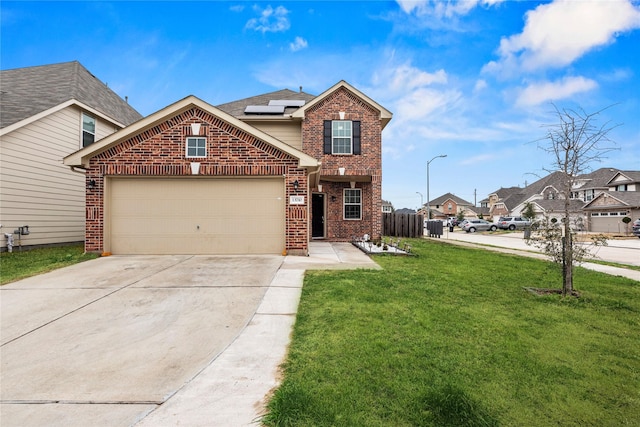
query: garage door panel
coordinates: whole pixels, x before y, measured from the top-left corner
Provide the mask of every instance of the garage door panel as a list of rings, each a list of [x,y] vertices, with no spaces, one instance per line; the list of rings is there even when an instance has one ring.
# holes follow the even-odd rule
[[[144,178],[118,179],[110,180],[110,247],[113,254],[244,254],[281,253],[284,248],[284,183],[282,178],[264,179],[148,179]]]

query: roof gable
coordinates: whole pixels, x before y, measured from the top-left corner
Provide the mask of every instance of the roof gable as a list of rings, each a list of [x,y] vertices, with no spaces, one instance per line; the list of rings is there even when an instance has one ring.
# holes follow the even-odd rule
[[[383,129],[388,124],[392,117],[392,113],[388,110],[343,80],[342,80],[295,111],[291,115],[291,117],[303,119],[305,116],[305,112],[316,105],[335,92],[341,89],[345,89],[350,92],[362,101],[380,113],[381,129]]]
[[[606,191],[599,194],[586,204],[584,205],[583,209],[587,210],[594,209],[601,209],[609,207],[623,207],[640,208],[640,192],[628,192]],[[608,202],[604,204],[600,201],[604,199],[614,200],[614,203]]]
[[[618,171],[607,183],[607,185],[614,185],[621,184],[636,183],[640,182],[640,171]]]
[[[447,193],[429,202],[431,204],[439,205],[443,205],[447,202],[445,201],[451,200],[460,206],[472,206],[472,203],[469,202],[451,193]]]
[[[124,126],[139,120],[142,116],[132,107],[92,74],[77,61],[63,63],[7,70],[0,71],[0,79],[2,83],[2,89],[0,93],[0,128],[4,128],[18,123],[72,100],[96,110],[112,120]]]
[[[123,142],[163,124],[172,117],[196,107],[216,117],[232,126],[252,135],[279,150],[297,159],[301,167],[319,167],[317,160],[279,140],[210,105],[194,96],[189,96],[117,132],[106,137],[99,141],[64,158],[64,164],[68,166],[85,168],[89,166],[90,159],[114,147]]]

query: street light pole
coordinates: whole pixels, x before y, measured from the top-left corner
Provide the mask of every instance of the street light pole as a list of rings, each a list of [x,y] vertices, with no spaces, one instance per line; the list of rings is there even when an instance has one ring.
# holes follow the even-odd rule
[[[439,155],[432,158],[432,159],[427,162],[427,176],[426,174],[427,180],[427,220],[430,220],[430,206],[429,185],[429,166],[432,161],[438,158],[444,158],[448,156],[445,154],[443,155]]]

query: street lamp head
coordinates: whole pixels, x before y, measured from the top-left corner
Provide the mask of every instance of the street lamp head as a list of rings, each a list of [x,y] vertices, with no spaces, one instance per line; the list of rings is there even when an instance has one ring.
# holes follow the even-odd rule
[[[444,158],[448,156],[445,154],[442,155],[439,155],[434,157],[430,160],[427,162],[427,166],[428,165],[434,160],[438,158]]]

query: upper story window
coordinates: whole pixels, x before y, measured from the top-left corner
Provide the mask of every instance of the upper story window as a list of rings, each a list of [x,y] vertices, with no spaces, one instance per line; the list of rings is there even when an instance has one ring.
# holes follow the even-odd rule
[[[628,189],[627,184],[621,184],[616,187],[616,191],[622,192],[627,190]]]
[[[362,219],[362,208],[361,189],[344,189],[344,201],[343,218],[346,220],[358,220]]]
[[[96,122],[95,118],[83,113],[82,116],[82,146],[85,147],[94,143],[95,141],[96,126]]]
[[[332,121],[332,154],[352,154],[352,121]]]
[[[361,154],[360,121],[338,120],[332,121],[328,120],[324,122],[324,154],[345,155],[357,155]]]
[[[202,157],[206,157],[206,138],[202,137],[187,137],[186,142],[186,158]]]

